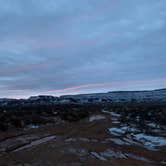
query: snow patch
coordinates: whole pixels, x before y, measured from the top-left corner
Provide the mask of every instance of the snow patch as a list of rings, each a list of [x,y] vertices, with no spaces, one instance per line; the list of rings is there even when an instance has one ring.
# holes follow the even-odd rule
[[[56,136],[50,136],[46,137],[33,141],[30,143],[15,150],[12,152],[15,152],[30,148],[34,146],[40,145],[41,144],[52,140],[56,138]]]
[[[101,115],[92,115],[89,119],[90,122],[101,120],[106,119],[106,117]]]
[[[139,134],[134,135],[135,139],[140,142],[144,145],[150,148],[153,148],[161,146],[166,146],[166,138],[163,137],[151,136],[141,133]]]

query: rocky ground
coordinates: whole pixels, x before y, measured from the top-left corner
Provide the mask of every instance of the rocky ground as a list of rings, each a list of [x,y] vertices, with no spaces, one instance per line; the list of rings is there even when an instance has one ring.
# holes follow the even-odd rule
[[[1,108],[0,119],[0,166],[93,166],[91,165],[100,166],[162,166],[166,165],[166,109],[165,105],[152,104],[139,104],[134,103],[130,104],[92,105],[60,105],[52,107],[31,108],[11,109]]]

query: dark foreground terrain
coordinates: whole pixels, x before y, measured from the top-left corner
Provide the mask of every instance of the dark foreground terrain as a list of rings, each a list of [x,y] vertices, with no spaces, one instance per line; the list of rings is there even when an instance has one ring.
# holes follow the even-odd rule
[[[144,102],[140,103],[134,102],[123,103],[99,104],[61,104],[51,105],[15,106],[0,106],[0,166],[94,166],[162,166],[166,165],[166,104],[164,103]]]

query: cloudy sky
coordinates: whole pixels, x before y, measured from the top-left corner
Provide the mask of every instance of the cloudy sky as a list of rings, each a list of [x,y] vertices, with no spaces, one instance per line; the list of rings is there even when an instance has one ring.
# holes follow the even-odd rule
[[[0,97],[27,97],[32,95],[45,94],[58,95],[82,93],[103,92],[114,90],[136,90],[162,88],[166,88],[166,0],[69,0],[0,0]]]

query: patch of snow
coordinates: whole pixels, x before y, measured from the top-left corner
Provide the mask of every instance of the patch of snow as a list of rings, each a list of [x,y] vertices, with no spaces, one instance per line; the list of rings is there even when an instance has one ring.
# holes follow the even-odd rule
[[[120,124],[120,121],[116,120],[114,120],[113,119],[112,124]]]
[[[130,145],[130,144],[120,139],[116,138],[111,138],[110,140],[116,144],[119,145]]]
[[[133,132],[137,132],[139,131],[135,128],[128,126],[124,126],[122,127],[116,127],[118,128],[114,127],[115,128],[109,128],[110,135],[111,134],[116,136],[120,136],[126,133],[126,132],[130,132],[135,133]]]
[[[132,145],[136,145],[140,146],[143,145],[135,141],[130,138],[123,138],[123,139],[126,143],[127,144]]]
[[[116,152],[110,149],[108,149],[105,151],[100,153],[100,155],[106,158],[114,157],[115,158],[126,158],[125,154],[121,153],[123,152],[118,151]]]
[[[154,123],[148,123],[150,124],[146,124],[150,127],[156,128],[154,127],[158,126]]]
[[[96,139],[83,138],[79,137],[81,138],[69,138],[64,141],[67,142],[75,142],[79,141],[86,142],[98,142],[98,140]]]
[[[41,126],[37,125],[31,124],[32,125],[28,125],[27,128],[32,129],[36,129],[40,127]]]
[[[124,155],[127,155],[125,156],[138,160],[143,161],[149,163],[153,163],[153,161],[143,157],[139,156],[129,153],[128,153]]]
[[[100,160],[106,161],[106,159],[102,156],[95,152],[91,152],[90,154],[96,158]]]
[[[119,119],[116,117],[112,117],[111,120],[113,121],[117,121]]]
[[[129,157],[137,160],[143,161],[149,163],[153,163],[153,161],[143,157],[135,155],[131,153],[124,153],[120,151],[114,151],[110,149],[108,149],[105,151],[100,153],[100,156],[104,157],[105,159],[112,158],[125,158],[125,159]]]
[[[122,130],[128,132],[126,131],[131,132],[135,132],[139,131],[135,128],[128,126],[125,126],[121,127]]]
[[[15,152],[30,148],[34,146],[40,145],[41,144],[52,140],[56,138],[56,136],[49,136],[33,141],[30,143],[15,150],[12,152]]]
[[[110,133],[111,134],[116,136],[120,136],[124,134],[126,132],[120,128],[110,128],[108,129]]]
[[[109,114],[111,114],[111,112],[104,109],[102,109],[101,112]]]
[[[141,133],[139,134],[134,135],[135,139],[140,142],[146,146],[150,148],[153,148],[161,146],[166,146],[166,138],[163,137],[151,136]]]
[[[166,165],[166,161],[161,161],[160,163],[164,165]]]
[[[166,138],[164,137],[153,136],[144,134],[144,133],[135,134],[133,133],[138,133],[138,130],[129,126],[125,126],[121,127],[117,127],[111,128],[108,129],[110,133],[111,134],[115,136],[121,136],[125,134],[126,132],[130,132],[129,133],[127,136],[127,138],[123,138],[122,140],[117,138],[111,138],[111,141],[115,143],[115,144],[122,145],[134,145],[142,146],[142,145],[147,148],[151,150],[156,150],[157,147],[166,146]]]
[[[76,142],[78,140],[75,138],[69,138],[64,141],[66,142]]]
[[[106,119],[106,117],[101,115],[92,115],[89,119],[90,122],[101,120]]]
[[[80,149],[70,148],[66,150],[65,149],[64,153],[69,152],[67,153],[72,153],[82,157],[87,155],[88,153],[89,152],[85,149],[80,148],[82,149]]]
[[[78,138],[78,141],[89,142],[90,142],[90,139],[86,138]]]
[[[113,112],[110,112],[111,115],[115,117],[120,117],[121,115],[117,113]]]
[[[110,114],[112,116],[116,117],[120,117],[121,115],[117,113],[109,111],[110,110],[106,110],[102,109],[101,111],[104,113]]]

